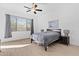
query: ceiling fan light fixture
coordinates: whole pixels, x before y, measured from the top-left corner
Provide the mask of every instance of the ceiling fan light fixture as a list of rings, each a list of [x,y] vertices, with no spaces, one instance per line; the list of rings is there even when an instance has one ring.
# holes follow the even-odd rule
[[[38,9],[38,7],[37,9],[38,5],[34,3],[32,3],[32,8],[25,6],[23,7],[28,8],[28,11],[26,12],[32,11],[35,15],[36,13],[36,11],[42,11],[42,9]]]

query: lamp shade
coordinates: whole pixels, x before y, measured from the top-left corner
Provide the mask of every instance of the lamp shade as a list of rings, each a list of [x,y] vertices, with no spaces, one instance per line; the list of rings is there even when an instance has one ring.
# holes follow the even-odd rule
[[[67,36],[69,35],[70,31],[71,30],[63,30],[64,35]]]

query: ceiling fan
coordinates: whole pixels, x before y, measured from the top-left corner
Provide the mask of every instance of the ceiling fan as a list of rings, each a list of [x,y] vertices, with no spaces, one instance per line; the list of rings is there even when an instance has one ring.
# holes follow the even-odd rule
[[[34,3],[32,3],[32,7],[31,8],[26,6],[23,7],[29,9],[25,12],[28,12],[33,11],[34,14],[37,14],[37,11],[42,11],[42,9],[38,9],[38,7],[37,9],[38,5]]]

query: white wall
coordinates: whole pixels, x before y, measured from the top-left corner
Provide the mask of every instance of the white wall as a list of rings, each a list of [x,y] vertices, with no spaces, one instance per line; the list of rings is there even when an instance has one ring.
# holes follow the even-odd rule
[[[38,15],[38,30],[39,32],[42,28],[46,29],[48,26],[48,21],[52,20],[59,19],[59,25],[62,30],[65,29],[69,29],[70,31],[70,44],[74,45],[78,45],[79,47],[79,35],[78,37],[79,33],[79,4],[50,4],[47,6],[48,5],[41,6],[39,6],[45,10],[41,13],[39,14]]]
[[[4,38],[5,32],[5,27],[6,23],[5,25],[6,21],[5,14],[8,14],[22,17],[27,18],[33,19],[34,15],[32,18],[32,15],[20,13],[16,12],[18,11],[9,10],[2,8],[0,8],[0,38],[2,42],[10,41],[20,39],[29,38],[30,34],[30,31],[21,31],[17,32],[19,31],[15,32],[12,32],[12,38],[8,38],[6,39]]]
[[[79,4],[57,4],[53,3],[55,4],[46,4],[48,5],[44,4],[46,5],[42,4],[44,5],[40,4],[39,7],[40,8],[44,10],[42,12],[38,12],[38,14],[36,15],[32,14],[28,14],[20,13],[15,10],[15,11],[11,9],[11,10],[4,9],[0,10],[0,38],[3,38],[4,36],[5,31],[4,33],[5,29],[5,18],[4,14],[7,14],[5,13],[19,16],[23,17],[21,16],[28,18],[33,18],[34,20],[34,31],[36,32],[40,32],[41,29],[47,29],[48,27],[48,21],[52,20],[59,19],[59,24],[61,25],[59,25],[62,30],[65,29],[69,29],[70,31],[70,43],[74,45],[78,45],[79,47],[79,35],[78,37],[79,33]],[[16,34],[15,36],[17,36]]]

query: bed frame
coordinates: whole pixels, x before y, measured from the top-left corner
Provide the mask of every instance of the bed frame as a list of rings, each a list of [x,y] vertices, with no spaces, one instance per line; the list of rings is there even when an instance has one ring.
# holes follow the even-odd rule
[[[48,45],[44,42],[44,48],[46,52],[47,50]],[[60,31],[56,31],[60,34],[58,41],[61,37],[61,29],[55,29]],[[51,29],[47,29],[47,31],[54,31]],[[31,44],[33,40],[31,37]],[[52,43],[53,43],[53,42],[52,41]],[[50,44],[51,44],[51,43],[50,42]]]

